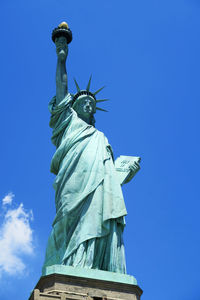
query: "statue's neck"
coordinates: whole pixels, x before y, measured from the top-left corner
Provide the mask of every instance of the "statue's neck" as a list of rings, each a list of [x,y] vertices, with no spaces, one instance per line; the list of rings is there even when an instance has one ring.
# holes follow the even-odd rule
[[[77,116],[82,119],[84,121],[90,125],[94,125],[92,123],[92,116],[87,117],[82,115],[77,114],[79,115]]]

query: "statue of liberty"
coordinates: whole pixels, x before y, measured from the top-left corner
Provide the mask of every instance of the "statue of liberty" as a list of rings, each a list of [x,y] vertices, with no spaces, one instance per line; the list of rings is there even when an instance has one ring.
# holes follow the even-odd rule
[[[57,175],[54,182],[56,214],[47,246],[44,267],[57,264],[76,267],[102,270],[120,273],[126,273],[126,268],[123,235],[125,223],[124,217],[127,213],[120,184],[129,182],[139,169],[139,160],[133,160],[127,169],[121,170],[117,168],[113,158],[112,148],[104,134],[96,129],[94,115],[97,110],[106,111],[97,107],[97,103],[107,100],[97,100],[96,95],[101,89],[95,92],[90,92],[91,77],[85,90],[80,89],[78,84],[75,80],[77,91],[75,95],[68,93],[66,62],[68,51],[68,44],[71,40],[71,32],[66,23],[61,23],[58,28],[53,31],[53,39],[55,43],[57,56],[56,85],[56,96],[51,100],[49,107],[51,115],[50,126],[52,130],[52,141],[56,148],[51,164],[51,172]],[[126,173],[126,178],[122,180],[119,175],[120,170]],[[122,165],[126,164],[128,160],[123,160]]]

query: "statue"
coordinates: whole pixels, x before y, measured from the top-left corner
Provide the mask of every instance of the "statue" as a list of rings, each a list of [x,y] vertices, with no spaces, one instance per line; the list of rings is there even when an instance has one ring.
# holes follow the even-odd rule
[[[96,129],[94,115],[97,110],[105,111],[104,109],[97,107],[97,103],[105,101],[107,99],[97,100],[96,95],[102,88],[95,92],[90,92],[91,77],[85,90],[81,90],[76,82],[77,93],[73,95],[68,92],[66,65],[66,60],[68,53],[68,45],[72,39],[72,34],[67,24],[63,22],[53,32],[52,38],[55,43],[57,56],[56,85],[56,96],[51,100],[49,107],[51,114],[50,126],[53,130],[52,141],[56,148],[51,164],[51,172],[56,175],[54,184],[55,194],[56,215],[53,224],[53,228],[48,241],[44,267],[57,264],[70,266],[103,270],[126,274],[126,268],[123,237],[123,232],[125,224],[124,217],[127,213],[120,185],[129,182],[140,168],[138,157],[120,157],[114,162],[112,149],[103,133]]]

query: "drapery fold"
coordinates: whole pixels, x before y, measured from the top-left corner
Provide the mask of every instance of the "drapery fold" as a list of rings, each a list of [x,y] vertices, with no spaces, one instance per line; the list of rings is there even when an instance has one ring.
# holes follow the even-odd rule
[[[93,126],[88,124],[78,117],[76,113],[71,107],[71,96],[69,93],[57,106],[55,96],[51,101],[49,107],[51,114],[50,126],[53,128],[52,141],[56,147],[56,151],[52,159],[51,166],[51,170],[56,176],[54,183],[55,194],[56,216],[53,223],[53,228],[48,241],[44,266],[56,264],[62,264],[101,269],[115,272],[126,273],[124,247],[122,235],[125,223],[124,218],[126,214],[126,210],[120,184],[117,177],[112,157],[111,147],[103,133],[99,131]]]

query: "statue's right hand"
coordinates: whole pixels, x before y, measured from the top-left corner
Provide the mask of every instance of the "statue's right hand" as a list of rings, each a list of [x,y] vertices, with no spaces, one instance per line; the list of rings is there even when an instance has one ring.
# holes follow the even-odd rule
[[[67,57],[68,53],[68,46],[66,38],[64,36],[60,36],[62,37],[59,37],[55,39],[56,51],[58,58],[59,59],[62,61],[65,61]]]

